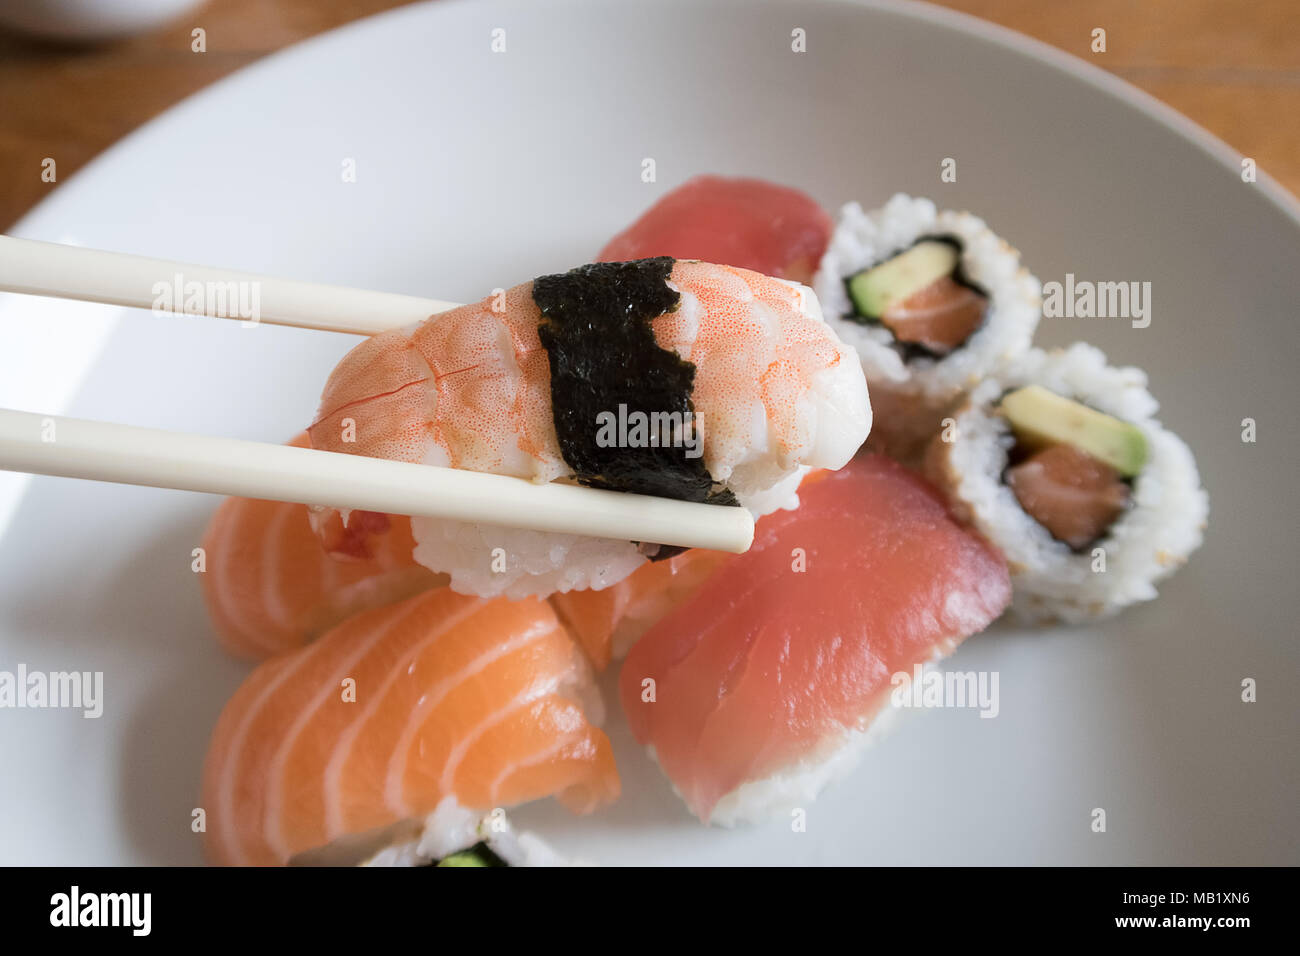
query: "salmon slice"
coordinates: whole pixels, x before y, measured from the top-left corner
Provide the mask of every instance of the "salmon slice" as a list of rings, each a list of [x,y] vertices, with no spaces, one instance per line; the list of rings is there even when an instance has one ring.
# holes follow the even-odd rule
[[[577,812],[588,812],[618,797],[619,781],[608,739],[588,718],[581,701],[595,698],[588,665],[547,604],[539,600],[483,600],[440,588],[348,619],[312,644],[262,663],[236,692],[217,721],[205,763],[202,793],[207,816],[206,847],[214,862],[232,865],[281,865],[308,851],[426,817],[448,796],[468,810],[484,812],[554,795]]]
[[[200,578],[205,601],[220,643],[232,654],[257,660],[302,645],[357,611],[397,601],[420,591],[447,584],[449,577],[432,573],[413,561],[414,542],[407,517],[374,515],[369,524],[372,530],[382,527],[383,533],[374,534],[370,558],[352,561],[331,559],[311,526],[306,505],[242,498],[227,498],[219,507],[202,538],[206,567]],[[289,443],[299,447],[310,447],[304,433]]]
[[[645,630],[680,603],[696,592],[726,557],[725,553],[700,549],[691,549],[668,559],[643,565],[629,576],[609,587],[598,590],[577,590],[553,594],[549,599],[559,617],[582,647],[597,670],[602,672],[613,658],[623,656]]]
[[[809,283],[827,246],[834,225],[829,216],[812,198],[797,190],[756,179],[699,175],[668,193],[600,251],[599,261],[622,261],[664,255],[685,259],[696,259],[753,270],[771,276]]]
[[[1102,537],[1126,507],[1131,491],[1114,468],[1071,445],[1062,443],[1038,451],[1021,463],[1008,469],[1005,480],[1026,512],[1047,529],[1052,536],[1076,550],[1082,549]]]
[[[816,791],[815,769],[855,738],[888,702],[892,676],[951,652],[964,638],[985,628],[1010,603],[1011,589],[1006,563],[990,545],[952,520],[935,491],[905,468],[879,456],[867,455],[800,488],[801,507],[761,518],[751,550],[729,558],[709,579],[709,585],[648,630],[632,649],[619,676],[622,702],[635,738],[649,746],[692,812],[707,823],[754,819],[787,807],[784,794]],[[789,780],[808,772],[810,782],[784,791],[775,778]]]
[[[899,341],[920,345],[938,354],[945,354],[963,344],[983,322],[988,303],[986,296],[948,276],[936,280],[885,310],[880,319]]]

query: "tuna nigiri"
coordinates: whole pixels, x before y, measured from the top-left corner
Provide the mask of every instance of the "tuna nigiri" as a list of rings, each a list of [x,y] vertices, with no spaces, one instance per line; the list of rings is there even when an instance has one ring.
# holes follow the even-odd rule
[[[828,214],[814,200],[797,190],[757,179],[702,175],[691,179],[664,196],[623,232],[612,239],[600,252],[600,261],[619,261],[655,256],[669,256],[720,263],[809,284],[828,243],[834,226]]]
[[[985,628],[1010,603],[1011,591],[1006,563],[989,544],[951,519],[938,495],[926,483],[897,464],[877,456],[860,456],[838,473],[828,473],[800,488],[801,508],[764,517],[750,552],[729,558],[701,591],[647,631],[629,654],[620,676],[622,702],[636,738],[650,747],[691,810],[704,821],[723,824],[756,819],[812,798],[830,773],[850,762],[831,759],[865,740],[867,727],[888,702],[892,675],[949,654],[964,638]]]
[[[446,575],[436,575],[415,562],[409,518],[374,514],[367,523],[373,532],[368,558],[339,561],[327,554],[310,523],[306,505],[244,498],[228,498],[219,506],[204,535],[205,569],[200,579],[209,614],[220,642],[235,656],[258,659],[304,644],[357,611],[390,603],[447,582]],[[305,433],[289,443],[299,447],[309,447]]]
[[[306,647],[277,656],[259,666],[232,697],[218,720],[204,766],[203,805],[207,812],[206,844],[213,861],[225,864],[285,864],[321,848],[350,849],[358,860],[395,838],[407,838],[438,810],[445,819],[451,806],[480,814],[554,794],[576,812],[587,812],[616,798],[620,786],[609,743],[585,708],[599,707],[587,663],[548,605],[536,599],[487,601],[441,588],[352,617]]]

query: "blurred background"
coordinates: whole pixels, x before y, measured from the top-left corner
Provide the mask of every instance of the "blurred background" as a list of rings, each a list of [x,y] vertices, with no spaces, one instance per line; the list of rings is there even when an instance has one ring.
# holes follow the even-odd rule
[[[55,187],[38,175],[44,157],[56,157],[60,181],[117,140],[179,100],[278,49],[353,20],[406,4],[403,0],[0,0],[0,221],[6,229]],[[1104,68],[1161,99],[1226,141],[1294,193],[1300,191],[1300,8],[1295,0],[941,0],[940,4],[1027,34]],[[1092,52],[1094,29],[1106,30],[1106,52]],[[194,55],[195,29],[202,30],[204,54]]]

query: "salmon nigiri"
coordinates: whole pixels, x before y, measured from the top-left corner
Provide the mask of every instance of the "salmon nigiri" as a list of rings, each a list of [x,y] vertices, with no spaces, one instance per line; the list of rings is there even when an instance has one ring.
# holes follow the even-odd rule
[[[390,603],[448,582],[446,575],[436,575],[415,562],[409,518],[370,514],[368,524],[372,529],[370,557],[342,561],[328,555],[310,522],[306,505],[244,498],[227,498],[218,508],[203,537],[206,567],[200,578],[205,601],[219,640],[227,650],[240,657],[258,659],[302,645],[357,611]],[[298,447],[310,447],[305,433],[289,443]]]
[[[352,617],[310,645],[266,661],[253,672],[228,703],[216,725],[204,767],[203,804],[207,812],[206,844],[213,861],[225,864],[284,864],[324,847],[380,850],[387,834],[408,833],[439,810],[444,817],[449,803],[479,814],[552,795],[577,812],[587,812],[618,797],[619,781],[609,742],[583,708],[599,706],[587,663],[548,605],[541,600],[483,600],[441,588]]]
[[[1011,591],[1006,562],[985,540],[957,524],[930,486],[901,466],[879,456],[861,456],[839,472],[823,474],[800,487],[800,509],[772,514],[759,522],[753,547],[745,554],[729,557],[698,593],[656,624],[633,646],[620,675],[622,701],[635,737],[653,752],[692,811],[704,821],[725,824],[760,818],[811,799],[833,770],[848,766],[847,753],[867,739],[866,728],[888,703],[892,677],[950,653],[966,637],[985,628],[1010,603]]]

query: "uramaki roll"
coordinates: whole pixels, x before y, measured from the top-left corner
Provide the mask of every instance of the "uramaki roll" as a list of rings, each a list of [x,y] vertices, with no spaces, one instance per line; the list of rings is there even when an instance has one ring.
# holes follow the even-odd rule
[[[925,457],[925,474],[947,492],[954,509],[1004,553],[1010,567],[1014,589],[1013,610],[1026,620],[1075,622],[1109,615],[1131,604],[1156,598],[1156,584],[1173,573],[1201,543],[1209,503],[1188,445],[1154,419],[1158,407],[1141,369],[1112,367],[1099,349],[1080,343],[1063,350],[1031,350],[998,376],[979,385],[951,414],[951,426],[933,439]]]
[[[869,445],[907,462],[922,451],[947,411],[963,394],[1028,350],[1041,313],[1041,284],[1021,265],[1019,253],[971,213],[939,210],[931,200],[898,194],[881,208],[867,213],[855,202],[843,207],[814,283],[827,320],[840,338],[858,352],[874,403],[889,413],[878,414]]]

